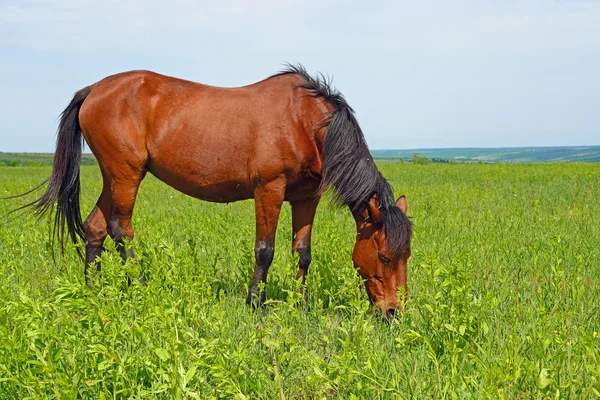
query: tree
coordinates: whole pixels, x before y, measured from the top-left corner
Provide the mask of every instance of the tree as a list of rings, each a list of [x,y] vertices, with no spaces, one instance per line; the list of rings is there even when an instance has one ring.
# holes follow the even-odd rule
[[[421,157],[417,152],[413,153],[413,162],[414,164],[423,165],[427,164],[431,161],[426,157]]]

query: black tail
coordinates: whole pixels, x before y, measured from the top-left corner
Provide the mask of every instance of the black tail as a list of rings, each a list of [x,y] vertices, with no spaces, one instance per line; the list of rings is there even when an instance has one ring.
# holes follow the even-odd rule
[[[91,91],[92,87],[90,86],[77,91],[70,103],[61,114],[57,137],[57,142],[52,171],[46,192],[38,199],[28,205],[34,207],[40,216],[46,214],[57,203],[52,232],[51,244],[55,241],[57,234],[61,247],[64,252],[65,225],[72,242],[77,244],[78,238],[84,239],[84,228],[81,216],[79,199],[80,187],[80,166],[83,143],[83,139],[79,121],[79,111],[84,101]]]

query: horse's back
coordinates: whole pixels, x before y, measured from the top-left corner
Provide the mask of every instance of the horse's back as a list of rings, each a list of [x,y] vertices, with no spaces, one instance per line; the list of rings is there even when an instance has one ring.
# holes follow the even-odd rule
[[[252,197],[256,187],[285,175],[289,187],[303,187],[305,179],[314,180],[321,168],[319,126],[323,114],[329,109],[319,100],[308,96],[304,89],[298,87],[302,82],[301,77],[292,74],[274,77],[251,85],[235,88],[220,88],[170,77],[147,71],[133,71],[108,77],[94,85],[80,112],[80,124],[86,140],[102,166],[119,171],[118,165],[124,163],[148,170],[173,187],[192,196],[212,201],[233,201]]]

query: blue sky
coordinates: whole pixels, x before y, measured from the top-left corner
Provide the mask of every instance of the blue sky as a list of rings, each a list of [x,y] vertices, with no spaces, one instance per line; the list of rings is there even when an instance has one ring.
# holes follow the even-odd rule
[[[255,82],[279,70],[284,62],[302,62],[310,72],[320,71],[333,76],[335,86],[343,92],[355,110],[371,148],[489,147],[494,146],[600,145],[600,1],[559,0],[453,1],[297,1],[281,0],[247,1],[67,0],[0,0],[0,151],[53,151],[57,118],[76,90],[117,72],[134,69],[146,69],[214,85],[237,86]]]

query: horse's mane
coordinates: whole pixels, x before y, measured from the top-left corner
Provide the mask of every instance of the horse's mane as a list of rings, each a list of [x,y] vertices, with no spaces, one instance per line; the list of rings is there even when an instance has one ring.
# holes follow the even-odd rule
[[[333,187],[333,199],[335,203],[348,205],[353,212],[362,212],[370,199],[376,192],[381,211],[381,219],[385,231],[389,249],[394,255],[398,255],[409,247],[412,231],[410,219],[395,205],[393,190],[377,168],[370,153],[362,131],[355,117],[353,109],[349,106],[344,96],[331,85],[331,81],[321,74],[315,77],[310,76],[303,66],[287,64],[284,70],[274,76],[296,74],[304,78],[304,83],[299,86],[309,91],[312,96],[323,99],[333,106],[333,110],[324,117],[323,123],[327,128],[323,152],[323,167],[321,192]]]

